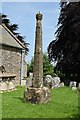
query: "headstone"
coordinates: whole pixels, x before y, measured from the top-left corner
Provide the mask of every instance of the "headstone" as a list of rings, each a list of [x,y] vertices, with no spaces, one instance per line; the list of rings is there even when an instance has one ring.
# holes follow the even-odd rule
[[[45,79],[47,79],[47,81],[52,81],[53,79],[51,75],[46,75]]]
[[[76,87],[72,87],[72,89],[73,91],[77,89]]]
[[[26,86],[29,87],[30,86],[31,88],[32,85],[33,73],[32,74],[30,71],[29,76],[26,81]]]
[[[50,89],[52,88],[52,84],[50,80],[50,83],[49,81],[45,81],[44,84],[44,86]]]
[[[76,90],[78,88],[76,86],[77,82],[73,81],[70,82],[70,87],[72,87],[72,90]]]
[[[70,87],[76,87],[76,82],[75,81],[71,81],[70,83]]]
[[[15,89],[14,83],[11,81],[7,84],[9,84],[8,87],[9,90],[11,90]]]
[[[50,89],[52,88],[52,79],[53,79],[51,75],[46,75],[45,79],[44,80],[44,85]]]
[[[64,87],[64,83],[62,83],[64,82],[60,83],[60,87]]]
[[[7,83],[6,82],[2,82],[1,85],[1,91],[7,91],[8,87]]]
[[[72,87],[73,83],[73,81],[70,81],[70,87]]]
[[[57,88],[65,86],[64,85],[64,83],[60,83],[60,79],[55,73],[55,78],[54,76],[53,79],[51,75],[46,75],[45,79],[44,80],[44,85],[50,89],[51,88]]]
[[[78,89],[80,92],[80,82],[78,85]]]
[[[77,82],[74,81],[74,87],[76,87]]]
[[[33,78],[33,73],[30,72],[29,75],[30,78]]]
[[[54,82],[57,84],[61,83],[60,82],[60,78],[58,77],[53,77]]]
[[[60,79],[57,75],[57,77],[53,77],[53,84],[54,82],[53,87],[53,88],[57,88],[60,87]]]

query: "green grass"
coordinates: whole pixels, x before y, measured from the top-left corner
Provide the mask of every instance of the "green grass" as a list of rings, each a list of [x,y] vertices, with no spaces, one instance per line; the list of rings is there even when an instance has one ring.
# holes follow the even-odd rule
[[[78,110],[78,91],[76,90],[77,91],[72,91],[71,88],[66,87],[62,88],[54,89],[51,91],[52,95],[51,96],[51,102],[45,104],[37,105],[39,104],[33,105],[35,104],[27,103],[23,102],[23,96],[24,88],[22,87],[18,87],[18,90],[16,91],[11,92],[7,93],[3,93],[2,96],[2,117],[5,118],[75,118],[73,117],[77,114]]]

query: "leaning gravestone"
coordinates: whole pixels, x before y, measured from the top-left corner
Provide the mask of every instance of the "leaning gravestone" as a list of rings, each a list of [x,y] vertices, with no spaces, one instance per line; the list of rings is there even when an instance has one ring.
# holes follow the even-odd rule
[[[44,85],[50,89],[52,88],[52,81],[53,79],[51,75],[46,75],[45,79],[44,80]]]
[[[64,87],[64,83],[62,81],[60,84],[60,87]]]
[[[53,77],[53,80],[55,84],[56,85],[52,87],[54,88],[55,86],[55,88],[60,87],[60,79],[57,75],[56,77]]]
[[[56,84],[58,85],[60,82],[60,78],[58,77],[54,77],[53,79]]]

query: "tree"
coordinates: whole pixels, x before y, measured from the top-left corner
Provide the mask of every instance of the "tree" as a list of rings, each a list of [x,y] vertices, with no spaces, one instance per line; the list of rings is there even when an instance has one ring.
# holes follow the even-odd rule
[[[50,61],[46,53],[44,53],[43,56],[43,75],[44,77],[49,74],[53,76],[53,72],[54,72],[53,66]],[[33,72],[33,68],[34,60],[32,57],[31,61],[27,64],[27,76],[29,76],[29,72]]]
[[[65,74],[67,78],[70,78],[72,80],[76,80],[74,81],[80,82],[80,2],[71,2],[69,3],[65,2],[61,2],[60,5],[61,10],[60,11],[60,15],[58,21],[58,28],[55,34],[56,34],[56,39],[49,44],[48,49],[48,54],[51,61],[57,61],[57,64],[55,70],[57,70],[61,71],[61,73]]]
[[[54,68],[53,70],[53,65],[52,65],[50,60],[49,59],[46,53],[44,53],[43,56],[43,76],[49,75],[53,76]]]
[[[6,25],[7,28],[19,39],[25,47],[26,48],[26,52],[27,54],[29,50],[28,47],[29,43],[25,43],[27,42],[24,40],[26,38],[24,37],[18,33],[15,32],[18,30],[18,25],[16,24],[10,24],[10,20],[6,17],[8,16],[4,14],[0,14],[0,24],[2,24],[2,23]]]

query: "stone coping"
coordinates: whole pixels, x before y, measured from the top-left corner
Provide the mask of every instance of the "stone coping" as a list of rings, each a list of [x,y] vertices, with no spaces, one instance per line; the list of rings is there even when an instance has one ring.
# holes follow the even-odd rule
[[[12,77],[16,77],[16,74],[0,74],[0,78],[4,78],[7,77],[5,78]]]

